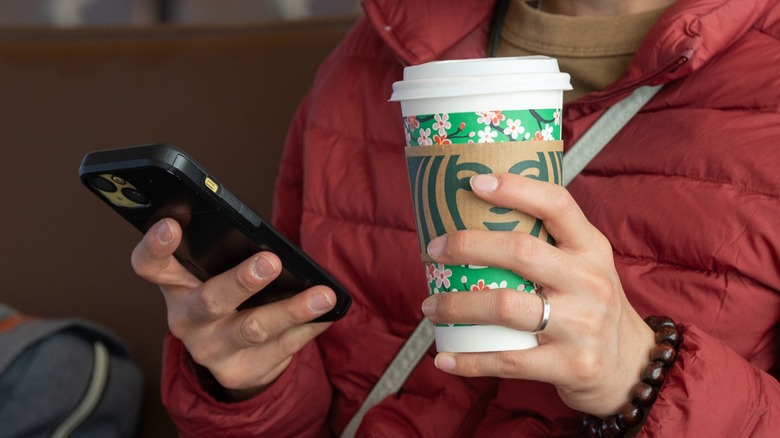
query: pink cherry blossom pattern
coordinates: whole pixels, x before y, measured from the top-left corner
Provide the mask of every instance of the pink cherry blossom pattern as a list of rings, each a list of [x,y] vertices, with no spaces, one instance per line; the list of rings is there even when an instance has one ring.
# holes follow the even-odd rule
[[[418,139],[418,144],[421,145],[432,145],[433,143],[431,137],[430,139],[431,129],[429,128],[423,128],[418,131],[420,136]]]
[[[525,128],[521,124],[521,119],[511,120],[513,119],[507,119],[506,123],[506,127],[503,131],[503,133],[515,141],[519,136],[525,132]]]
[[[416,116],[408,116],[405,118],[405,122],[407,126],[409,131],[413,131],[419,128],[420,126],[419,120],[418,120]]]
[[[434,278],[435,264],[431,263],[425,263],[425,271],[427,283],[430,283],[434,281]]]
[[[498,136],[498,132],[494,130],[489,126],[486,126],[484,129],[478,132],[479,137],[478,143],[488,143],[495,142],[495,138]]]
[[[470,286],[470,290],[473,291],[479,291],[488,290],[491,288],[485,283],[484,279],[479,279],[477,283]]]
[[[499,125],[506,117],[500,110],[496,110],[491,112],[491,121],[494,126],[499,126]]]
[[[450,282],[449,277],[453,276],[452,275],[452,271],[450,269],[446,268],[444,264],[439,263],[434,270],[434,276],[437,289],[442,287],[442,286],[446,289],[450,287]]]
[[[452,144],[452,141],[448,139],[446,133],[442,135],[438,135],[434,134],[433,137],[433,143],[439,145],[448,144]]]
[[[432,126],[433,129],[437,131],[440,136],[446,136],[446,130],[452,126],[449,120],[449,114],[444,113],[442,114],[435,114],[434,117],[435,121]]]

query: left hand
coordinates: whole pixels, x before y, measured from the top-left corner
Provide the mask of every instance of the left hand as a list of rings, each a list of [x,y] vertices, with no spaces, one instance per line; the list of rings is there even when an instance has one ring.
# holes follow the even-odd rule
[[[590,223],[569,193],[563,187],[512,174],[476,175],[470,182],[475,194],[489,203],[522,211],[543,220],[545,227],[557,243],[553,246],[526,233],[469,230],[450,233],[433,240],[428,247],[429,254],[438,263],[484,265],[511,270],[541,286],[550,303],[550,318],[546,329],[539,334],[539,346],[526,350],[480,353],[438,353],[435,366],[446,372],[463,376],[490,376],[541,381],[555,385],[562,400],[573,409],[599,416],[612,415],[628,400],[631,387],[639,381],[640,370],[648,363],[648,354],[655,343],[653,333],[627,300],[614,265],[611,246],[607,238]],[[497,288],[487,293],[448,293],[432,295],[423,302],[423,312],[432,322],[500,325],[524,331],[536,330],[541,318],[542,302],[538,295]]]

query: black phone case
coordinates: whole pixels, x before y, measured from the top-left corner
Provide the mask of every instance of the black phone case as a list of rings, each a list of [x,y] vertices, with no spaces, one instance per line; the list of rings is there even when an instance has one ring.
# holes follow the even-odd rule
[[[182,241],[175,254],[176,258],[196,276],[204,281],[235,266],[256,252],[271,251],[282,260],[283,271],[279,278],[243,303],[239,309],[261,305],[291,296],[314,285],[325,285],[333,289],[337,297],[336,307],[315,321],[334,321],[344,317],[351,303],[351,297],[344,287],[312,259],[238,199],[200,165],[182,151],[171,145],[153,144],[92,152],[84,156],[79,171],[83,184],[136,228],[144,233],[156,222],[165,217],[171,217],[181,224],[183,231]]]

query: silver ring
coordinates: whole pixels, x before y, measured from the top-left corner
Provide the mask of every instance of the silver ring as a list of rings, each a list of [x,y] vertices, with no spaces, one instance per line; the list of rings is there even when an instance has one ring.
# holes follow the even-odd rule
[[[541,293],[536,294],[542,299],[543,307],[543,312],[541,320],[538,326],[531,334],[537,334],[543,331],[547,326],[549,321],[550,311],[550,305],[547,297]]]

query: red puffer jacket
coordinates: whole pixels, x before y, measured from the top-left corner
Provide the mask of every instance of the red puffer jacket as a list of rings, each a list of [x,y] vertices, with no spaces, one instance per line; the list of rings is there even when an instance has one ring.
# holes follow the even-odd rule
[[[564,142],[572,146],[604,110],[641,84],[668,84],[614,139],[569,187],[588,217],[613,242],[617,267],[630,300],[641,314],[666,314],[683,323],[685,342],[643,430],[642,436],[695,437],[775,436],[780,430],[780,385],[777,380],[780,339],[780,4],[776,0],[677,0],[652,29],[625,76],[606,90],[566,106]],[[492,9],[487,1],[366,0],[366,16],[323,66],[291,130],[278,183],[274,222],[353,291],[354,303],[349,315],[298,354],[290,366],[266,392],[249,401],[231,404],[217,403],[201,390],[180,342],[167,338],[163,388],[163,399],[184,436],[327,436],[341,431],[422,316],[420,305],[426,295],[425,278],[418,254],[403,149],[404,139],[399,104],[388,102],[392,83],[401,78],[403,66],[437,59],[483,57]],[[582,434],[581,415],[563,405],[550,385],[526,381],[458,378],[435,370],[432,352],[422,359],[401,390],[367,413],[358,436],[569,436]]]

